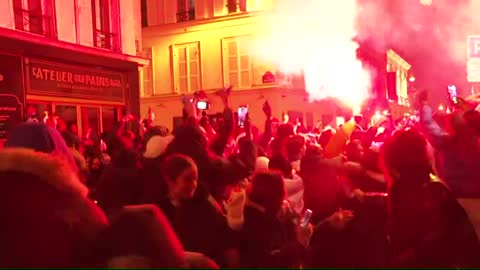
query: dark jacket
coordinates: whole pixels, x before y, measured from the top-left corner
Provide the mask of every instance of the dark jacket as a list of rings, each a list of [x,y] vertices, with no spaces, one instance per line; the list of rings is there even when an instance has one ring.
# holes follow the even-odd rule
[[[393,186],[390,194],[391,202],[391,229],[390,236],[393,255],[392,265],[399,267],[427,267],[431,268],[470,267],[480,267],[480,262],[479,258],[480,248],[476,233],[465,211],[457,201],[453,195],[443,183],[437,180],[433,180],[419,187],[402,185],[398,184]]]
[[[288,226],[284,224],[275,216],[268,215],[256,208],[246,205],[244,212],[244,220],[243,231],[240,240],[241,241],[240,248],[242,267],[249,268],[284,268],[299,267],[302,256],[305,251],[302,245],[289,233]]]
[[[175,206],[167,199],[158,202],[157,204],[162,210],[170,221],[185,249],[189,251],[201,253],[211,258],[221,266],[225,266],[224,255],[225,251],[235,247],[235,234],[229,227],[226,218],[222,212],[221,208],[214,204],[213,198],[208,199],[208,195],[200,189],[192,200],[183,203],[181,206]]]
[[[2,186],[0,190],[0,203],[2,218],[0,225],[0,266],[5,267],[15,267],[27,268],[31,267],[54,268],[87,267],[92,266],[92,249],[97,236],[107,225],[106,217],[100,209],[92,202],[87,199],[88,190],[79,180],[68,164],[53,156],[26,149],[11,148],[0,150],[0,182]]]

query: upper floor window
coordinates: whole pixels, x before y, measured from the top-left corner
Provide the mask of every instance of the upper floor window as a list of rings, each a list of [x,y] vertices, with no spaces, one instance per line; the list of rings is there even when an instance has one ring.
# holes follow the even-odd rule
[[[246,0],[227,0],[227,8],[229,13],[242,12],[246,12]]]
[[[174,88],[176,93],[191,93],[197,91],[201,89],[201,79],[200,56],[199,42],[190,43],[172,46],[172,50],[174,81]]]
[[[195,0],[177,0],[177,22],[182,22],[186,21],[195,20]]]
[[[92,0],[92,9],[93,31],[93,39],[95,47],[103,48],[117,51],[119,49],[118,42],[118,37],[116,33],[113,33],[111,26],[112,22],[111,13],[111,5],[110,0]]]
[[[224,79],[225,85],[230,85],[236,88],[250,88],[252,84],[252,71],[253,61],[252,57],[248,54],[249,46],[249,40],[247,36],[241,37],[227,38],[223,39],[222,43],[223,51],[223,61]]]
[[[50,37],[55,37],[55,23],[54,0],[13,0],[13,4],[15,25],[15,29],[23,31],[27,31],[33,33]]]
[[[150,60],[150,61],[149,65],[143,67],[143,91],[144,95],[142,96],[152,96],[154,93],[154,78],[153,57],[153,53],[152,48],[145,48],[142,53],[142,56]]]

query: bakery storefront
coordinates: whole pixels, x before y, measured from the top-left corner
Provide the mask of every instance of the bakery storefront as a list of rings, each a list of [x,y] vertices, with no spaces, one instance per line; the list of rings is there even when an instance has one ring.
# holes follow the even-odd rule
[[[95,133],[99,134],[110,131],[125,109],[126,103],[126,77],[124,73],[116,71],[57,63],[33,58],[25,58],[24,61],[27,117],[35,117],[40,120],[48,114],[62,119],[69,126],[75,125],[78,129],[78,133],[84,135],[90,130]]]

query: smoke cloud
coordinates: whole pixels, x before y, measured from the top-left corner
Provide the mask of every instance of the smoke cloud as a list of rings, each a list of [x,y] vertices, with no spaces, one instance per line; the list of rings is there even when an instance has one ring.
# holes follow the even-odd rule
[[[368,41],[379,52],[392,48],[400,53],[411,64],[417,78],[418,87],[429,89],[437,99],[443,98],[445,86],[449,84],[457,84],[464,89],[463,94],[468,94],[469,89],[466,81],[467,35],[480,34],[480,0],[358,0],[359,8],[356,26],[359,41]]]
[[[256,47],[257,57],[274,64],[280,72],[289,75],[303,75],[305,87],[309,95],[311,101],[327,98],[338,98],[357,111],[362,101],[368,97],[370,85],[370,73],[362,67],[362,63],[356,57],[357,44],[353,40],[356,34],[355,25],[358,11],[357,0],[343,0],[339,1],[327,0],[275,0],[274,10],[265,16],[266,20],[266,28],[262,35],[258,37]]]

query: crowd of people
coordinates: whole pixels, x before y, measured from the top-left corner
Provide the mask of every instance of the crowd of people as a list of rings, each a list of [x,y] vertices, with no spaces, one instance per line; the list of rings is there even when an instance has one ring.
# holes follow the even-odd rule
[[[0,225],[0,267],[217,268],[285,268],[456,267],[480,267],[480,247],[477,235],[468,214],[459,202],[461,198],[478,196],[480,192],[480,145],[480,113],[466,106],[449,115],[433,114],[425,95],[418,95],[418,122],[393,121],[388,117],[372,125],[358,117],[340,127],[308,132],[304,126],[287,123],[276,125],[268,101],[263,108],[265,123],[263,134],[252,126],[249,115],[239,126],[230,102],[230,91],[216,92],[225,107],[223,113],[212,122],[197,109],[195,99],[184,98],[183,124],[171,132],[146,120],[142,132],[134,133],[127,128],[131,117],[125,117],[110,135],[79,138],[75,131],[58,123],[29,121],[13,129],[0,154],[1,206],[3,215]]]

